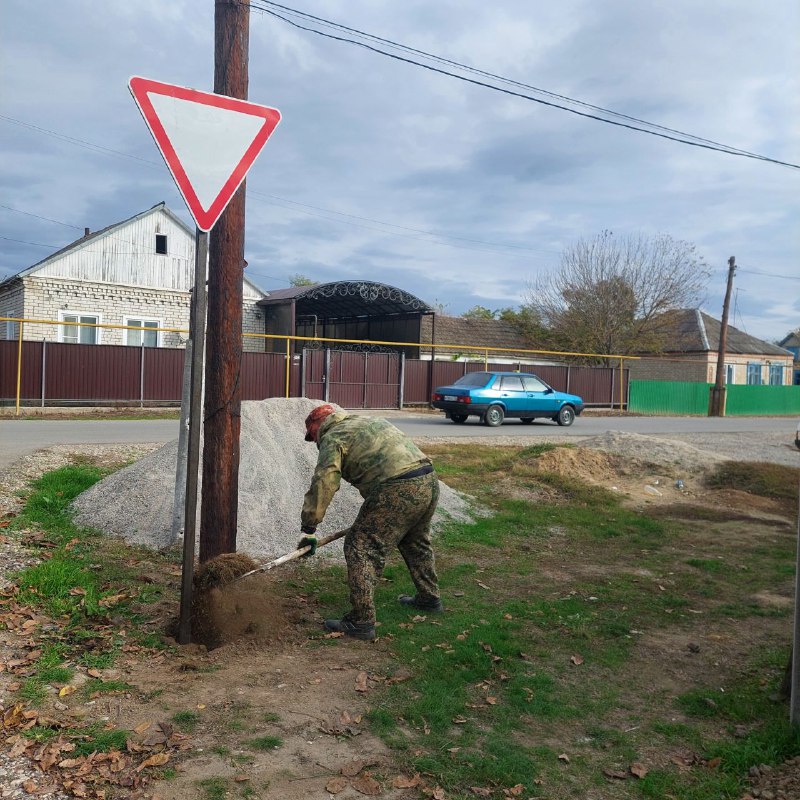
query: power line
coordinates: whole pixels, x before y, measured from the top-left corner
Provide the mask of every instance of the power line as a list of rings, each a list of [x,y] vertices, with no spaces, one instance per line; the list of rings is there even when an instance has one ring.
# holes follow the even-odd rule
[[[800,170],[800,165],[757,154],[652,123],[538,89],[452,61],[369,34],[266,0],[260,0],[268,5],[307,20],[350,33],[438,61],[512,85],[516,85],[585,107],[595,109],[610,115],[629,120],[628,122],[607,118],[525,93],[507,89],[473,78],[458,74],[442,68],[423,63],[412,58],[392,53],[364,42],[322,31],[288,18],[269,7],[251,2],[251,7],[277,18],[294,27],[323,37],[357,46],[399,61],[485,88],[571,113],[585,118],[688,145],[723,153],[767,162]],[[648,125],[651,130],[639,126]]]

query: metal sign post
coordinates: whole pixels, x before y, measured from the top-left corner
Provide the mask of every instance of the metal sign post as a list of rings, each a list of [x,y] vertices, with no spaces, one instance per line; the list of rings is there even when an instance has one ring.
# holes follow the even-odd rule
[[[179,644],[188,644],[191,640],[191,615],[196,529],[199,464],[200,460],[200,442],[202,419],[202,395],[207,297],[206,288],[208,257],[208,233],[196,228],[195,279],[190,324],[191,364],[188,447],[185,498],[182,582],[178,639]]]
[[[791,668],[790,722],[795,725],[800,725],[800,484],[798,490],[797,550],[796,555],[795,586],[795,602],[793,636],[793,644],[791,654]]]

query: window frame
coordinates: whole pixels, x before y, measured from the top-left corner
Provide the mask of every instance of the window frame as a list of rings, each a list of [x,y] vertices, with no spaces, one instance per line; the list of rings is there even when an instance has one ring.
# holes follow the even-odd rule
[[[780,364],[768,364],[768,385],[775,386],[779,386],[783,385],[784,373],[783,375],[784,367]],[[779,381],[775,382],[773,381],[773,375],[777,375]]]
[[[725,385],[735,385],[735,363],[725,363],[724,368]]]
[[[763,362],[748,362],[747,365],[746,379],[747,385],[763,385]],[[755,376],[759,380],[755,381],[751,380],[751,376]],[[758,370],[757,375],[756,374],[756,369]]]
[[[148,318],[142,315],[135,316],[129,315],[123,315],[123,325],[130,326],[132,322],[140,322],[141,326],[138,331],[140,340],[138,344],[130,344],[128,341],[128,335],[137,332],[127,328],[123,328],[124,338],[123,345],[133,347],[143,347],[143,332],[147,330],[153,330],[152,326],[145,326],[145,323],[155,323],[156,343],[153,347],[157,348],[162,346],[162,331],[160,330],[163,326],[161,318]],[[151,347],[151,345],[144,345],[146,347]]]
[[[167,256],[169,253],[168,242],[168,238],[167,234],[157,233],[155,235],[156,238],[155,243],[155,254]],[[163,252],[159,249],[159,245],[160,241],[163,241]]]
[[[80,333],[82,326],[78,325],[78,342],[73,342],[65,339],[66,326],[73,323],[67,322],[66,317],[77,317],[77,322],[81,322],[81,317],[93,317],[95,321],[94,324],[100,326],[103,321],[103,315],[98,312],[86,312],[64,309],[59,311],[58,315],[60,323],[67,323],[58,325],[58,343],[82,344],[97,345],[102,344],[102,327],[88,328],[94,332],[95,336],[95,342],[80,342]]]

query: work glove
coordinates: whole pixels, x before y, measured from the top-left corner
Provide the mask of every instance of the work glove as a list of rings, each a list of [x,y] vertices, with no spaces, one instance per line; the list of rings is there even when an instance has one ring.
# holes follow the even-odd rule
[[[316,526],[302,526],[301,531],[304,535],[299,542],[297,546],[298,549],[308,546],[311,548],[303,557],[308,557],[313,556],[316,552],[318,542],[318,538],[316,535]]]

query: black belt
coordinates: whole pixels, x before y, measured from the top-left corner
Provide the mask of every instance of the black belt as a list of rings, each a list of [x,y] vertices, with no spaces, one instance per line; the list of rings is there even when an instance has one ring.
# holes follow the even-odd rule
[[[432,465],[428,464],[394,477],[389,480],[393,481],[404,480],[418,477],[432,473],[434,469]]]

